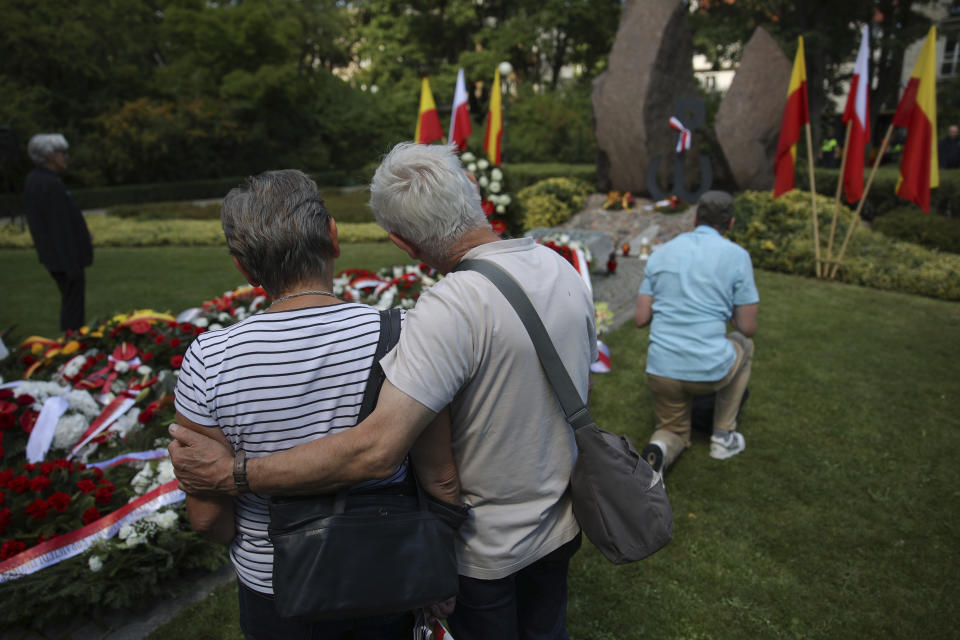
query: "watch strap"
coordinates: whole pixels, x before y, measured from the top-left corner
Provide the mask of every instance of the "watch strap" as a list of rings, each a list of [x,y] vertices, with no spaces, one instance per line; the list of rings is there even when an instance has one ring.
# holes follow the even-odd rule
[[[246,462],[245,451],[241,449],[236,454],[234,460],[233,477],[239,493],[249,493],[250,491],[246,471]]]

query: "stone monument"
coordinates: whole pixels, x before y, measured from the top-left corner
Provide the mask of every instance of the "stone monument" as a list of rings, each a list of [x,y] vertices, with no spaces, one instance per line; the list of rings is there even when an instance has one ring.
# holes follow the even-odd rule
[[[608,60],[608,70],[594,80],[592,98],[598,154],[598,184],[602,191],[615,190],[646,193],[647,173],[650,159],[658,156],[664,159],[660,164],[661,184],[670,182],[678,133],[669,126],[670,117],[676,115],[674,109],[678,98],[696,98],[698,94],[692,68],[692,38],[687,21],[685,4],[674,0],[626,0],[615,41]],[[684,166],[688,182],[697,180],[699,175],[696,154],[687,153]],[[696,146],[697,132],[693,130],[693,141]]]
[[[791,62],[770,35],[763,28],[758,27],[746,46],[733,82],[723,98],[715,120],[716,135],[737,186],[741,189],[768,190],[774,187],[774,161],[792,67]]]

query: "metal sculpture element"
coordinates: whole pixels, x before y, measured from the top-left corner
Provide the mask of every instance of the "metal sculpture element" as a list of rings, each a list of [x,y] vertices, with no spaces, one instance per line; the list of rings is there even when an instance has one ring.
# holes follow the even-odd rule
[[[687,191],[685,183],[684,152],[690,148],[691,131],[706,124],[705,106],[699,98],[678,98],[674,109],[678,115],[671,118],[670,126],[680,132],[674,163],[673,182],[672,188],[669,193],[661,189],[657,180],[661,157],[656,155],[651,159],[647,174],[647,188],[654,200],[666,199],[672,193],[687,203],[695,203],[703,193],[710,189],[712,182],[712,168],[709,158],[702,154],[698,155],[700,174],[700,187],[694,192]],[[680,116],[686,117],[685,122]]]

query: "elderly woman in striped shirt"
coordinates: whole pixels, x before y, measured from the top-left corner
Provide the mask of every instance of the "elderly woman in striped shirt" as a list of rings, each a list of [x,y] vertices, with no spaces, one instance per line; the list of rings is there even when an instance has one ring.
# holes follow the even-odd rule
[[[316,184],[299,170],[270,171],[247,179],[241,186],[230,191],[222,206],[222,225],[234,264],[251,284],[261,285],[274,300],[268,310],[224,329],[206,332],[193,341],[184,359],[176,391],[177,424],[216,438],[252,459],[354,427],[379,336],[379,312],[369,306],[341,301],[332,292],[334,261],[340,253],[335,222],[326,209]],[[268,536],[268,497],[247,493],[235,498],[188,496],[187,505],[193,527],[212,538],[230,544],[230,556],[239,577],[240,626],[247,638],[378,638],[411,637],[413,617],[405,615],[305,624],[280,618],[274,607],[272,581],[273,549]],[[442,500],[458,503],[459,484],[450,448],[449,419],[443,412],[409,453],[425,490]],[[401,481],[407,474],[403,465],[382,483]]]

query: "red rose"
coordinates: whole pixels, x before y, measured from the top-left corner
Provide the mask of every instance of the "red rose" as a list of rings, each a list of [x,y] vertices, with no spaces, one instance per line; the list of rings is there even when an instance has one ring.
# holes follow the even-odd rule
[[[95,490],[96,486],[94,482],[88,479],[84,479],[77,482],[77,487],[81,492],[85,494],[89,494]]]
[[[8,487],[9,483],[13,476],[13,472],[9,470],[0,471],[0,487]]]
[[[34,427],[39,414],[38,412],[27,410],[20,417],[20,425],[24,432],[31,433]]]
[[[506,230],[506,224],[501,220],[491,220],[491,226],[495,234],[502,235]]]
[[[11,512],[9,508],[0,509],[0,533],[3,533],[9,525],[12,520],[12,516]]]
[[[36,492],[40,492],[50,487],[50,478],[42,475],[33,478],[30,482],[30,490]]]
[[[0,413],[0,431],[4,431],[8,430],[15,424],[16,420],[13,413]]]
[[[19,408],[17,404],[8,400],[4,400],[0,402],[0,414],[12,414],[18,411]]]
[[[56,466],[62,469],[69,471],[72,469],[72,463],[64,458],[60,458],[53,461]]]
[[[181,367],[183,359],[183,355],[175,355],[170,358],[170,364],[174,369],[178,369]]]
[[[169,344],[170,348],[175,348],[180,346],[182,342],[180,338],[174,337],[170,339]]]
[[[84,525],[90,524],[100,518],[100,514],[96,508],[97,507],[90,507],[83,513],[82,518]]]
[[[484,198],[481,202],[481,206],[484,213],[489,217],[494,213],[495,209],[495,205],[490,201]]]
[[[23,465],[23,469],[29,472],[33,472],[35,468],[35,464],[33,463],[26,463]]]
[[[149,422],[154,416],[154,412],[148,409],[140,412],[137,419],[140,424],[145,424]]]
[[[167,321],[167,328],[172,329],[173,329],[177,328],[178,324],[176,321]]]
[[[18,475],[11,478],[8,484],[9,488],[19,494],[24,493],[29,487],[29,479],[24,475]]]
[[[6,498],[6,494],[2,491],[0,491],[0,506],[4,505],[5,503]]]
[[[162,345],[166,340],[166,336],[163,334],[158,333],[154,339],[155,344],[160,345]]]
[[[198,327],[196,327],[193,332],[195,336],[198,336],[203,333],[207,330],[206,328]]]
[[[23,394],[16,397],[16,402],[21,405],[30,405],[36,402],[36,399],[32,396],[28,394]]]
[[[71,499],[69,495],[61,491],[57,491],[47,500],[50,506],[60,512],[64,512],[71,502]]]
[[[103,504],[108,504],[112,499],[113,488],[111,487],[109,488],[105,487],[97,490],[95,494],[95,499],[96,503]]]
[[[14,540],[9,540],[0,547],[0,560],[5,560],[14,556],[25,550],[27,546],[25,542]]]
[[[40,466],[40,472],[45,476],[49,476],[50,474],[57,466],[53,461],[43,462]]]
[[[100,480],[101,480],[103,476],[103,472],[100,468],[94,467],[93,470],[95,479],[99,481]]]
[[[52,505],[46,500],[40,499],[36,499],[26,507],[25,512],[26,514],[31,516],[36,520],[42,520],[47,516]]]
[[[141,353],[141,358],[144,362],[148,362],[154,358],[155,356],[153,353],[145,351]]]
[[[149,332],[151,328],[151,323],[147,320],[143,319],[139,319],[129,324],[129,328],[133,333],[140,334],[145,334]]]
[[[179,327],[180,331],[186,333],[193,333],[195,328],[193,324],[187,323],[182,323]]]
[[[13,391],[9,389],[0,389],[0,400],[7,400],[14,397]]]

